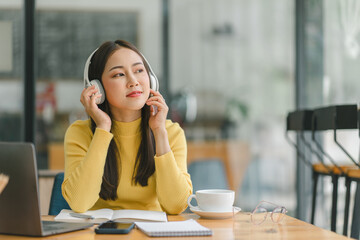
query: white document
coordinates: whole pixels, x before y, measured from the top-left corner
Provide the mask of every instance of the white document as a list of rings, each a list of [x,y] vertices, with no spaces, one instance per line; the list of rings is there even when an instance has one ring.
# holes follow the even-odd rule
[[[197,221],[190,219],[191,220],[182,221],[160,222],[154,223],[156,222],[135,222],[136,226],[147,235],[152,237],[173,236],[207,236],[212,235],[212,230],[201,225]]]

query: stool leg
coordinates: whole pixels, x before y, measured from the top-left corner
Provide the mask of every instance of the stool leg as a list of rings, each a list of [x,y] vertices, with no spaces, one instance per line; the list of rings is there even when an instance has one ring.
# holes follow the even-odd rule
[[[311,220],[311,224],[314,224],[315,211],[316,205],[317,186],[319,174],[313,170],[313,188],[312,205]]]
[[[347,236],[348,227],[349,213],[350,198],[351,188],[351,179],[347,177],[346,178],[346,184],[345,182],[346,188],[345,206],[344,213],[344,218],[343,231],[343,235],[346,236]]]
[[[356,190],[354,206],[353,212],[353,216],[351,228],[351,238],[353,238],[358,239],[359,237],[360,218],[360,185],[358,181]]]
[[[331,231],[336,232],[336,228],[337,212],[337,204],[338,186],[338,180],[339,176],[337,175],[333,175],[332,178],[333,186],[332,203],[331,220]]]

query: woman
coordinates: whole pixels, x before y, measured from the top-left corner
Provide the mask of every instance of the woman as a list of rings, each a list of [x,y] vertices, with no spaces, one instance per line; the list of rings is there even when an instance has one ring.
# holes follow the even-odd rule
[[[83,121],[77,121],[70,126],[65,135],[65,177],[62,187],[62,192],[64,197],[74,211],[79,212],[103,208],[120,209],[135,209],[165,211],[169,214],[180,214],[187,206],[187,199],[192,193],[192,185],[186,164],[187,154],[186,139],[183,131],[178,124],[166,119],[168,111],[168,106],[160,93],[150,89],[149,67],[140,52],[131,44],[125,41],[104,42],[91,58],[88,74],[90,79],[99,79],[105,91],[105,101],[97,106],[96,102],[101,96],[94,86],[86,88],[82,91],[80,100],[91,119]]]

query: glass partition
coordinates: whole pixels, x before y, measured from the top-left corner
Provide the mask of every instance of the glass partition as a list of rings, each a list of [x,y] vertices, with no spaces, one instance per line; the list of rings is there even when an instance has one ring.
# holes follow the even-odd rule
[[[20,141],[22,137],[21,131],[21,127],[23,116],[23,66],[23,48],[24,50],[23,41],[24,37],[23,24],[23,16],[22,1],[0,1],[0,66],[0,95],[2,96],[2,100],[0,103],[0,141]]]
[[[329,0],[331,1],[323,1],[324,13],[324,75],[322,80],[323,86],[323,99],[324,105],[358,104],[359,108],[360,100],[360,83],[359,79],[360,71],[359,67],[360,61],[360,42],[359,38],[360,24],[359,20],[360,12],[360,1],[345,0],[343,1]],[[337,140],[345,149],[355,161],[359,161],[359,129],[352,130],[337,130]],[[328,131],[322,134],[324,143],[324,148],[327,153],[341,165],[355,166],[347,155],[340,148],[334,141],[334,131]],[[337,232],[342,234],[344,208],[345,204],[344,199],[340,196],[345,196],[345,179],[340,177],[339,188],[337,227]],[[326,209],[331,209],[331,188],[332,184],[330,179],[324,179],[324,186],[325,204]],[[329,219],[325,217],[323,227],[329,228]],[[319,218],[325,215],[320,213]]]
[[[304,29],[303,43],[303,52],[299,52],[303,57],[303,65],[300,73],[303,77],[300,86],[300,108],[316,108],[334,105],[353,104],[360,104],[360,83],[358,79],[359,69],[359,26],[360,2],[349,0],[339,1],[335,0],[321,1],[308,0],[306,1],[296,1],[305,8],[296,10],[302,11],[303,17],[301,24]],[[326,229],[330,229],[333,184],[330,177],[321,177],[318,187],[315,224]],[[316,133],[317,141],[321,143],[325,152],[340,165],[354,165],[346,154],[334,143],[334,132],[330,130]],[[310,221],[312,186],[311,169],[307,168],[302,172],[300,183],[304,183],[301,196],[302,201],[302,219]],[[337,130],[337,140],[356,161],[359,153],[359,131],[355,130]],[[338,185],[337,233],[342,233],[342,226],[344,218],[345,179],[340,177]],[[325,163],[331,164],[328,157],[324,157]],[[314,160],[318,162],[318,158],[313,155]],[[307,170],[309,174],[304,174]]]
[[[237,204],[245,210],[252,210],[260,200],[272,201],[286,206],[292,214],[296,206],[295,197],[295,164],[294,153],[284,138],[286,113],[294,108],[295,93],[294,88],[294,1],[269,1],[263,0],[245,1],[200,0],[175,1],[171,2],[171,25],[170,29],[171,49],[171,72],[170,87],[174,97],[172,103],[172,118],[178,120],[184,128],[188,139],[188,147],[192,149],[204,145],[212,146],[208,151],[217,147],[221,149],[223,144],[227,145],[229,173],[233,176],[234,185],[229,185],[237,191]],[[210,160],[211,154],[203,154],[203,158]],[[196,118],[194,111],[196,102]]]

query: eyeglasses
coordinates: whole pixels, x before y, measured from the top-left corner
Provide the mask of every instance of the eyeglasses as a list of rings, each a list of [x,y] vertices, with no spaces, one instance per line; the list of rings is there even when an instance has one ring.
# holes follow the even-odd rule
[[[276,205],[276,204],[265,201],[261,201],[251,213],[251,222],[254,224],[259,225],[265,221],[269,213],[270,213],[271,218],[274,223],[279,223],[283,218],[287,212],[287,210],[285,207]],[[275,208],[273,208],[272,212],[267,212],[269,211],[265,208],[268,204]]]

